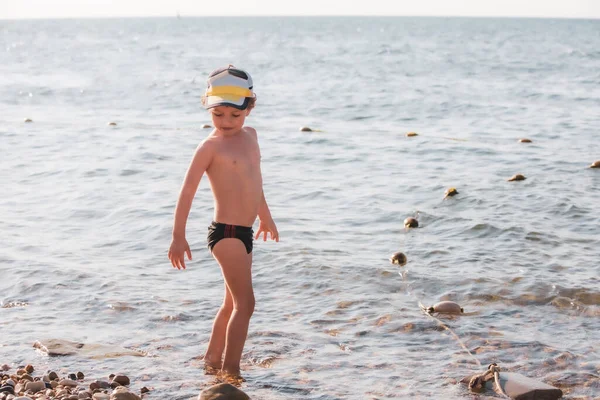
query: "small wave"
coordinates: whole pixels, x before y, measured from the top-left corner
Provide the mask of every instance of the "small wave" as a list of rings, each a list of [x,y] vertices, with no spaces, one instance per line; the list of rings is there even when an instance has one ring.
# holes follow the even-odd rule
[[[136,175],[142,172],[141,170],[131,169],[125,169],[121,171],[120,176],[129,176]]]
[[[184,313],[177,313],[179,314],[167,315],[163,316],[159,319],[153,319],[154,322],[162,321],[163,322],[173,322],[188,321],[193,320],[193,317]]]
[[[115,311],[119,312],[134,311],[138,309],[124,302],[116,302],[108,305],[109,308]]]

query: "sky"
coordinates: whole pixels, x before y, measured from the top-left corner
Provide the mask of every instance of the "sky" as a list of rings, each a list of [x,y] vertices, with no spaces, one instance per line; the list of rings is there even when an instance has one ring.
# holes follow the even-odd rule
[[[307,15],[379,15],[390,16],[395,15],[418,16],[482,16],[527,17],[588,18],[600,19],[600,0],[126,0],[0,0],[0,19],[45,18],[162,16],[208,16]]]

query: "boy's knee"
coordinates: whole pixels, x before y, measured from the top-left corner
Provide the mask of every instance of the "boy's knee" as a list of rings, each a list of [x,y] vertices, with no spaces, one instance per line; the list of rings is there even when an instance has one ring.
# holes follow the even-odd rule
[[[235,308],[237,312],[243,313],[249,316],[253,314],[255,307],[255,300],[254,296],[250,296],[242,301],[240,301],[236,303],[234,308]]]
[[[233,309],[233,305],[232,303],[224,302],[221,306],[221,312],[229,316],[232,313]]]

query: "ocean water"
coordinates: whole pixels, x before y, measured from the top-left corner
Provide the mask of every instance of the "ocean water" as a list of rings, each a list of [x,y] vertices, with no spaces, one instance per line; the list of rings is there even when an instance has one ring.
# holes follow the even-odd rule
[[[468,399],[474,397],[456,381],[493,363],[562,388],[567,399],[600,399],[600,170],[587,167],[600,157],[600,20],[409,18],[184,18],[0,21],[0,363],[84,373],[96,379],[120,370],[131,377],[134,388],[151,387],[150,399],[191,399],[210,382],[196,357],[203,354],[224,291],[220,271],[206,248],[206,229],[212,218],[212,196],[206,180],[202,180],[189,218],[187,235],[195,258],[184,272],[172,269],[167,257],[174,207],[182,180],[196,145],[210,132],[200,126],[211,121],[199,103],[208,72],[229,62],[252,73],[259,102],[246,122],[257,129],[262,150],[265,194],[281,236],[281,242],[255,242],[254,281],[257,302],[242,362],[244,389],[254,399]],[[148,356],[91,359],[81,356],[47,358],[31,345],[47,337],[143,350]],[[443,300],[457,301],[465,310],[464,316],[431,318],[419,309]],[[406,267],[393,266],[387,257],[399,250],[408,256]],[[417,215],[420,228],[404,230],[403,219]],[[444,190],[455,186],[460,195],[444,200]],[[524,182],[507,182],[517,172],[528,177]],[[311,126],[319,132],[299,132],[301,126]]]

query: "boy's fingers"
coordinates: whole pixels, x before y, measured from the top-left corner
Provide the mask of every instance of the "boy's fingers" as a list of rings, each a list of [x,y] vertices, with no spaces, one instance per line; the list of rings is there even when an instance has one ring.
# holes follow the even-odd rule
[[[188,258],[188,260],[192,260],[192,256],[190,248],[188,247],[186,251]]]

